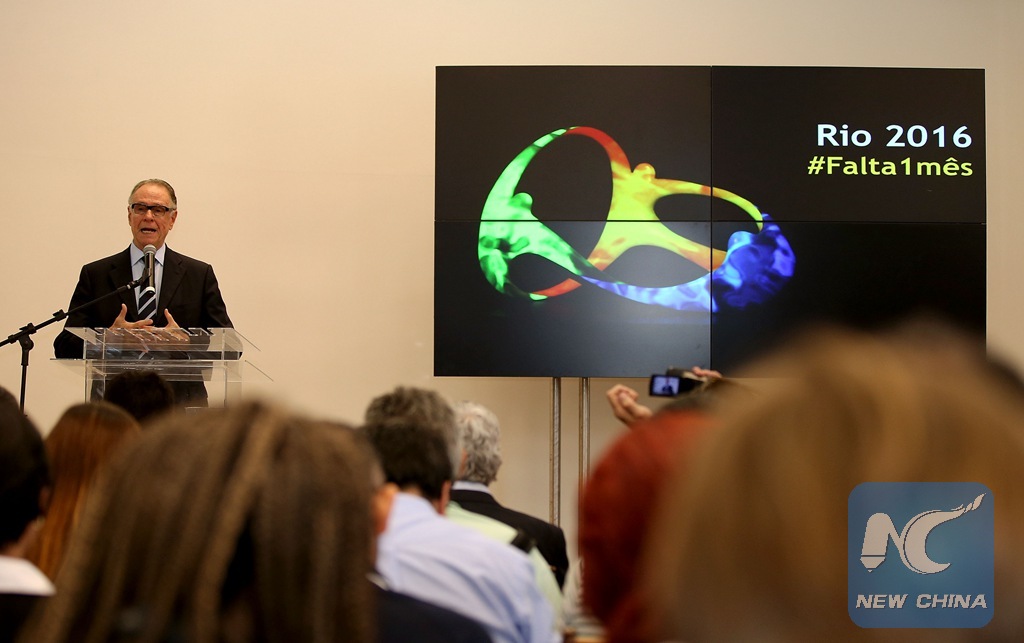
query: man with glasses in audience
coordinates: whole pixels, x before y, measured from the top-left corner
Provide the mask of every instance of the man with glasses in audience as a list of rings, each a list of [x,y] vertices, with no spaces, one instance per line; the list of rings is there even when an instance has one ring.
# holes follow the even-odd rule
[[[155,264],[156,307],[148,318],[146,304],[140,314],[139,298],[142,287],[121,293],[119,297],[109,297],[67,317],[65,328],[54,341],[55,356],[59,358],[82,358],[83,342],[65,329],[73,327],[138,329],[147,327],[216,328],[233,327],[211,265],[178,253],[164,245],[166,238],[173,227],[178,214],[176,195],[172,186],[162,179],[146,179],[135,185],[128,200],[127,215],[133,238],[128,248],[116,254],[83,266],[69,306],[70,310],[111,292],[143,275],[145,262],[144,249],[148,244],[156,247]],[[176,387],[177,402],[191,406],[206,406],[206,391],[201,382],[198,386]]]

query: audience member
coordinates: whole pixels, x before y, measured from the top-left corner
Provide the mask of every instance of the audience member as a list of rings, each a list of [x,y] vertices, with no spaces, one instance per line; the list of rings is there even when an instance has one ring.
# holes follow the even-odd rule
[[[142,425],[151,418],[173,409],[175,402],[174,389],[159,373],[152,371],[125,371],[108,380],[105,387],[104,400],[117,405],[127,411]]]
[[[466,401],[456,404],[454,408],[458,439],[463,455],[463,463],[457,480],[452,487],[451,500],[463,508],[492,518],[523,531],[533,539],[537,548],[552,569],[559,587],[563,586],[568,567],[568,560],[565,537],[561,528],[529,515],[503,506],[492,495],[489,485],[495,481],[502,462],[500,450],[500,424],[494,413],[480,404]]]
[[[82,640],[105,641],[371,641],[373,625],[372,588],[366,577],[372,568],[371,474],[365,452],[352,433],[251,402],[194,416],[170,415],[125,448],[107,469],[89,502],[58,583],[57,594],[30,624],[31,642]]]
[[[413,640],[419,643],[491,643],[491,639],[485,628],[477,621],[445,608],[392,590],[382,576],[375,572],[368,577],[374,586],[377,616],[376,623],[376,639],[378,643],[406,643]],[[358,436],[371,463],[372,482],[375,490],[371,503],[375,532],[378,537],[385,531],[393,502],[398,490],[395,484],[387,483],[376,454],[361,432]],[[374,547],[374,560],[377,555]]]
[[[443,518],[452,479],[452,471],[448,446],[436,427],[418,424],[406,418],[397,417],[365,426],[366,433],[376,450],[388,481],[399,489],[394,499],[386,530],[378,540],[378,570],[393,589],[456,611],[483,624],[497,643],[558,641],[551,608],[537,588],[529,559],[520,551]]]
[[[376,423],[395,418],[403,418],[418,426],[429,428],[439,434],[446,444],[449,458],[452,464],[452,474],[457,477],[465,461],[465,456],[459,444],[454,412],[446,400],[436,391],[412,387],[398,387],[390,393],[384,394],[372,400],[366,412],[366,423]],[[452,522],[472,529],[490,538],[512,545],[526,553],[534,569],[535,583],[550,605],[555,618],[556,626],[561,630],[562,600],[561,590],[549,564],[537,548],[533,538],[527,533],[487,516],[464,509],[457,503],[449,502],[445,509],[445,517]]]
[[[453,474],[457,474],[461,460],[461,453],[456,432],[454,413],[449,403],[437,392],[420,388],[398,386],[391,392],[378,396],[371,401],[366,410],[364,420],[366,424],[377,424],[392,418],[405,418],[417,425],[432,428],[441,434],[447,446]]]
[[[847,331],[828,331],[808,337],[750,370],[749,375],[778,378],[758,396],[731,400],[716,410],[716,430],[707,437],[688,471],[680,471],[665,493],[646,556],[650,592],[662,620],[661,637],[688,641],[1020,641],[1024,627],[1024,550],[1019,546],[1024,538],[1024,411],[1018,392],[990,370],[980,349],[949,331],[924,342],[901,332],[871,336]],[[848,613],[848,503],[851,492],[863,482],[977,482],[989,487],[994,504],[995,607],[993,620],[985,627],[960,629],[882,629],[857,627]]]
[[[624,433],[605,451],[591,473],[583,493],[580,509],[579,544],[583,566],[581,572],[584,603],[603,625],[609,643],[641,643],[662,640],[655,636],[646,607],[649,601],[643,595],[640,565],[654,509],[672,474],[705,432],[708,421],[703,415],[692,411],[663,411],[645,421],[634,424],[631,431]]]
[[[40,523],[38,519],[44,511],[49,487],[49,474],[42,437],[25,415],[21,413],[17,401],[7,390],[0,388],[0,642],[13,641],[32,609],[54,593],[53,586],[43,573],[25,559],[25,553],[37,536]]]
[[[736,384],[731,380],[724,378],[719,371],[694,367],[688,372],[696,379],[703,383],[697,388],[680,395],[662,407],[662,410],[677,410],[704,406],[710,399],[718,394],[717,389]],[[639,392],[623,384],[616,384],[605,393],[614,416],[628,426],[647,419],[655,414],[655,410],[639,402]]]
[[[51,468],[52,488],[49,505],[39,537],[29,550],[27,558],[52,579],[57,577],[69,539],[79,519],[86,497],[98,474],[118,448],[140,434],[139,424],[124,409],[105,402],[93,402],[74,405],[66,410],[45,439],[45,445]]]

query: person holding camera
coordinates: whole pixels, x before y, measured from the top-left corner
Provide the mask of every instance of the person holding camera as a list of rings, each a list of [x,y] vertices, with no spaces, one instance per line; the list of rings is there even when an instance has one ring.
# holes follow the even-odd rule
[[[683,391],[687,395],[665,406],[674,408],[682,405],[688,406],[700,403],[697,399],[690,396],[697,395],[703,397],[703,393],[720,382],[726,381],[720,372],[696,366],[679,376],[663,375],[652,376],[650,393],[655,396],[676,397]],[[632,388],[623,384],[616,384],[605,393],[614,416],[628,426],[649,418],[655,414],[654,410],[639,402],[639,393]],[[685,380],[697,383],[682,391],[681,382]],[[675,382],[665,382],[675,377]]]

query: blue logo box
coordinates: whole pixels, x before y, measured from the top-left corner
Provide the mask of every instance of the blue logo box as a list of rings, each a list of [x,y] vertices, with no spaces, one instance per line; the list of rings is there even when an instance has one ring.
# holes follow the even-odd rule
[[[863,628],[974,628],[986,626],[994,614],[994,499],[990,490],[981,483],[888,483],[871,482],[858,485],[848,498],[848,611],[853,622]]]

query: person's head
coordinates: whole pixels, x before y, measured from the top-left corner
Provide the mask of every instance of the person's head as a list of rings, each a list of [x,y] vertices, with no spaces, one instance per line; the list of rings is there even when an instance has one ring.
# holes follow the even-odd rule
[[[487,408],[474,402],[464,401],[455,405],[454,410],[459,444],[464,455],[463,465],[457,479],[488,485],[495,481],[502,462],[500,450],[500,426],[497,417]]]
[[[20,405],[19,401],[11,392],[0,386],[0,405],[5,405],[20,410]]]
[[[106,382],[104,400],[117,405],[127,411],[141,423],[173,408],[175,401],[173,389],[167,381],[155,371],[126,371],[117,375]]]
[[[391,392],[374,398],[366,409],[364,421],[368,424],[377,423],[392,418],[405,418],[415,425],[433,429],[441,434],[447,446],[453,475],[457,474],[461,458],[461,451],[456,433],[454,414],[450,405],[440,394],[434,391],[420,388],[399,386]]]
[[[708,420],[695,412],[663,411],[650,418],[634,424],[605,451],[597,462],[583,491],[580,504],[579,549],[584,564],[583,579],[583,601],[604,626],[611,640],[628,641],[650,640],[650,624],[640,583],[642,551],[648,536],[654,510],[674,471],[686,466],[686,459],[706,430]]]
[[[91,498],[51,600],[31,627],[32,641],[99,640],[343,641],[364,642],[372,639],[371,587],[365,579],[371,568],[372,523],[370,518],[371,468],[366,449],[358,447],[354,433],[253,401],[196,415],[167,415],[116,457]]]
[[[45,496],[49,486],[49,469],[42,438],[32,423],[20,410],[11,396],[9,401],[0,402],[0,553],[9,552],[21,543],[28,528],[43,512],[46,501]]]
[[[28,558],[50,577],[54,579],[62,562],[67,543],[77,522],[87,494],[97,475],[117,450],[140,433],[139,424],[123,409],[105,402],[79,403],[67,409],[44,440],[52,471],[52,488],[49,506],[39,540],[30,551]]]
[[[151,244],[158,249],[163,245],[167,235],[173,227],[177,214],[177,203],[174,188],[162,179],[146,179],[136,184],[130,193],[127,210],[129,224],[133,234],[133,242],[140,250]]]
[[[664,498],[646,557],[651,596],[657,597],[665,625],[663,638],[700,641],[737,640],[785,641],[840,640],[1018,640],[1024,628],[1024,610],[996,609],[993,621],[985,628],[961,630],[881,630],[856,627],[848,613],[848,504],[851,492],[863,482],[978,482],[989,487],[995,504],[995,598],[1003,606],[1024,602],[1024,410],[1018,394],[989,371],[979,347],[948,331],[932,336],[939,344],[896,334],[867,335],[848,331],[830,331],[807,337],[745,373],[767,379],[759,395],[725,401],[716,407],[717,430],[707,436],[688,473],[677,474]]]
[[[419,495],[435,504],[443,505],[452,479],[452,473],[446,443],[437,430],[412,422],[406,418],[398,417],[369,423],[362,429],[373,446],[384,472],[386,480],[405,492]]]

